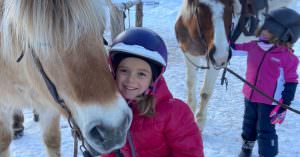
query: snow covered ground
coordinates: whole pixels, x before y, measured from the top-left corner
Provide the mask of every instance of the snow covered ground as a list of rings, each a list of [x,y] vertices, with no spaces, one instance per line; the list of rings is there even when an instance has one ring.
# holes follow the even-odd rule
[[[229,81],[228,90],[223,86],[220,85],[220,81],[218,80],[213,96],[209,103],[207,123],[203,135],[204,149],[206,157],[236,157],[240,149],[242,143],[240,136],[242,123],[243,109],[243,97],[241,90],[243,84],[229,73],[227,76]],[[169,61],[167,70],[165,76],[170,89],[174,96],[186,100],[187,98],[187,88],[185,82],[186,78],[185,73],[185,65],[183,55],[177,44],[174,33],[174,26],[176,17],[181,4],[181,0],[146,0],[159,2],[159,5],[148,5],[144,6],[144,26],[152,29],[162,35],[167,44],[169,52]],[[24,137],[13,141],[11,145],[11,152],[13,157],[42,157],[46,156],[40,136],[40,130],[38,124],[33,121],[31,110],[27,109],[25,111],[25,132]],[[288,112],[285,122],[277,127],[279,138],[279,153],[278,157],[300,157],[300,115],[290,112]],[[70,133],[69,126],[63,118],[61,122],[62,144],[61,152],[63,157],[68,157],[72,156],[73,148],[73,139]],[[245,72],[245,57],[234,57],[231,61],[230,67],[243,76]],[[300,89],[298,87],[295,100],[292,106],[300,111]],[[203,81],[204,71],[199,71],[199,79],[200,77],[198,92]],[[300,12],[300,1],[296,0],[296,3],[290,6]],[[296,53],[300,57],[300,40],[295,46]],[[257,157],[257,146],[255,146],[254,157]],[[131,24],[134,23],[134,16],[131,15]],[[132,9],[131,14],[134,14],[134,9]],[[125,0],[114,0],[117,1],[127,1]],[[300,68],[298,71],[300,75]]]

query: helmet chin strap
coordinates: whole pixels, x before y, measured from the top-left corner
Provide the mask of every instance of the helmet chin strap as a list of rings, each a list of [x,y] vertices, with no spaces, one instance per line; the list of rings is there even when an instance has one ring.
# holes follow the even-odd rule
[[[162,77],[163,74],[165,70],[165,66],[164,68],[163,66],[161,72],[155,80],[143,94],[144,95],[154,95],[154,94],[156,91],[156,86],[158,82]]]

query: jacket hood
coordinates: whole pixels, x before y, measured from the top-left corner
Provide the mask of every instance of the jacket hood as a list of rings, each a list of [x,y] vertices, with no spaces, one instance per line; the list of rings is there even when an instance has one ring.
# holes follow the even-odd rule
[[[166,82],[164,78],[165,77],[160,77],[153,86],[152,93],[154,96],[157,103],[164,102],[162,101],[168,100],[173,98],[173,97],[167,86]]]

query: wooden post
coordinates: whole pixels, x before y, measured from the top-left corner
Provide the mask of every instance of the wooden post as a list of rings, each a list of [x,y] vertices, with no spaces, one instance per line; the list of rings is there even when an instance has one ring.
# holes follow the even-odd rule
[[[117,35],[123,31],[124,31],[125,27],[124,14],[125,10],[126,10],[135,5],[141,4],[142,3],[141,0],[133,0],[125,3],[121,3],[113,4],[110,0],[109,2],[110,14],[110,18],[111,36],[112,41]],[[141,21],[139,25],[140,27],[142,24],[142,22]],[[142,12],[141,10],[141,16],[139,17],[142,17]],[[142,21],[142,19],[140,20]],[[136,25],[137,27],[137,24]]]
[[[142,27],[143,23],[143,2],[141,2],[137,4],[136,7],[136,17],[135,26],[138,27]]]
[[[111,40],[112,42],[114,38],[125,29],[124,16],[124,11],[118,8],[117,6],[113,5],[112,4],[110,15],[110,20],[111,36]]]

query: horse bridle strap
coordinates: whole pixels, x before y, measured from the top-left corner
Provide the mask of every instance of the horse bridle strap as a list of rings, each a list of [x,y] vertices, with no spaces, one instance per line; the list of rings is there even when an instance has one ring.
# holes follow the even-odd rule
[[[197,24],[197,29],[199,37],[201,43],[200,43],[204,48],[207,53],[208,49],[207,43],[205,39],[204,35],[201,31],[201,25],[199,21],[200,19],[199,14],[198,16],[199,10],[199,5],[196,9],[195,15],[196,17],[197,22],[198,26]],[[198,65],[191,60],[188,56],[184,55],[189,63],[190,63],[197,69],[195,70],[202,69],[207,69],[211,68],[209,66],[209,56],[207,55],[206,54],[207,66],[202,66]]]
[[[205,50],[206,53],[208,51],[208,47],[207,42],[205,39],[205,37],[202,31],[201,30],[202,25],[201,25],[200,21],[199,12],[200,7],[199,9],[200,6],[199,5],[196,9],[195,15],[196,13],[197,25],[198,23],[197,28],[197,29],[200,41],[202,45]]]
[[[69,125],[72,131],[73,139],[74,137],[74,157],[77,157],[77,151],[78,139],[81,140],[82,143],[80,147],[81,149],[81,151],[86,154],[87,152],[86,153],[87,150],[84,143],[84,138],[77,124],[73,118],[70,110],[66,105],[64,101],[59,95],[57,91],[56,87],[54,84],[47,75],[43,68],[42,64],[41,63],[34,50],[32,49],[31,48],[31,52],[33,59],[33,60],[41,75],[46,85],[48,90],[55,101],[55,102],[59,104],[62,109],[67,113],[67,117]],[[24,56],[24,52],[22,52],[22,54],[18,59],[17,61],[19,62],[22,58]],[[82,150],[82,149],[86,149],[84,150]]]
[[[130,148],[132,155],[131,153],[132,157],[136,157],[136,154],[133,142],[133,139],[131,134],[130,131],[128,131],[127,136],[127,137],[129,144]]]

